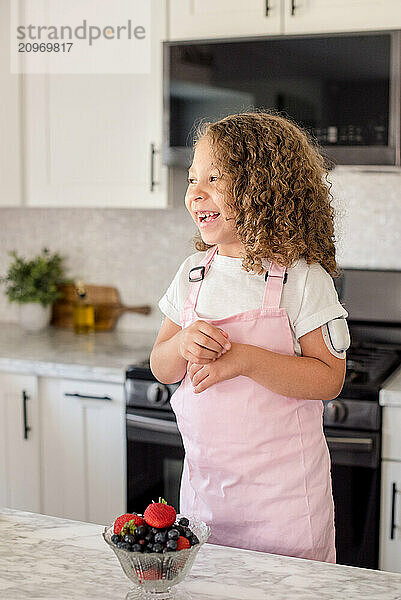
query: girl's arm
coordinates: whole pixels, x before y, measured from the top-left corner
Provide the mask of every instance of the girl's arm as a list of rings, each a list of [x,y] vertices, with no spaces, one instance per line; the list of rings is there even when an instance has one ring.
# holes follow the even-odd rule
[[[255,346],[246,346],[247,350],[243,352],[243,374],[247,376],[276,393],[291,397],[308,399],[329,400],[333,399],[339,395],[344,383],[346,368],[346,360],[334,357],[328,350],[323,340],[322,333],[320,327],[302,336],[299,340],[303,356],[290,356],[272,352]]]
[[[322,333],[320,327],[300,337],[302,356],[292,356],[273,352],[257,346],[232,342],[232,349],[212,363],[204,366],[191,364],[187,371],[197,392],[201,392],[215,383],[241,375],[249,377],[258,383],[276,393],[286,396],[314,400],[329,400],[337,397],[341,390],[344,382],[346,367],[346,360],[334,357],[328,350],[323,340]]]
[[[179,382],[185,376],[188,361],[195,361],[200,364],[206,364],[216,360],[221,353],[228,351],[231,347],[227,333],[215,326],[202,320],[196,320],[187,327],[183,329],[166,316],[155,342],[150,357],[150,366],[155,377],[161,382],[166,384]]]
[[[182,328],[167,317],[164,320],[153,347],[150,357],[150,366],[153,374],[161,383],[175,383],[181,380],[185,375],[187,366],[187,362],[179,352],[180,336]]]

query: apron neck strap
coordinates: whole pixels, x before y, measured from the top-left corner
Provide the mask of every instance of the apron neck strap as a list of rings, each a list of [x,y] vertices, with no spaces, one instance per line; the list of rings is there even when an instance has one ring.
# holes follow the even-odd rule
[[[281,300],[282,290],[286,275],[286,267],[282,266],[270,261],[266,274],[266,283],[263,300],[262,308],[272,308],[279,309]]]
[[[195,310],[199,293],[203,280],[207,273],[210,267],[210,265],[218,249],[217,244],[208,250],[200,264],[190,272],[191,281],[188,294],[183,307],[183,310],[191,309]]]

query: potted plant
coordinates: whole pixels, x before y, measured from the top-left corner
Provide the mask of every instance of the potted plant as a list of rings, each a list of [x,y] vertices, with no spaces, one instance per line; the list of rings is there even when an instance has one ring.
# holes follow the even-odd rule
[[[46,246],[42,252],[31,260],[26,260],[18,256],[15,250],[8,253],[15,259],[10,263],[7,275],[0,278],[0,283],[7,284],[6,294],[10,302],[17,302],[19,306],[19,321],[21,326],[28,331],[39,331],[48,326],[50,320],[52,303],[63,295],[58,288],[59,284],[66,283],[64,275],[63,258],[57,253],[51,254]]]

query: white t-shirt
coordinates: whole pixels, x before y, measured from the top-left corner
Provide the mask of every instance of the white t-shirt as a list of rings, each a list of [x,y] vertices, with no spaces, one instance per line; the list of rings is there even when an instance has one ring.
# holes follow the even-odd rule
[[[302,336],[333,319],[342,316],[347,317],[348,313],[339,301],[332,277],[319,263],[307,264],[304,259],[299,259],[288,270],[287,280],[283,287],[280,308],[285,308],[288,315],[294,343],[294,353],[301,356],[301,348],[298,340]],[[242,270],[242,259],[215,254],[207,274],[201,286],[196,307],[196,311],[199,317],[207,319],[219,319],[250,310],[261,308],[266,283],[264,273],[260,275]],[[167,291],[158,303],[160,310],[172,321],[180,326],[180,312],[188,295],[190,283],[188,277],[190,269],[199,265],[206,252],[197,252],[183,261]]]

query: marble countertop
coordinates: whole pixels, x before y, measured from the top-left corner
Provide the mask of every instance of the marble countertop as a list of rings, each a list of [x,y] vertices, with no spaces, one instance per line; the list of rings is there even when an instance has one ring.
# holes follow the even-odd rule
[[[28,333],[17,324],[11,323],[0,323],[0,371],[30,373],[42,376],[67,377],[79,379],[105,381],[119,383],[124,383],[126,367],[131,364],[139,364],[148,359],[158,332],[149,331],[127,332],[123,331],[97,332],[89,334],[76,334],[72,331],[51,326],[42,332]]]
[[[114,554],[101,537],[102,526],[13,510],[5,508],[0,510],[0,597],[9,600],[47,599],[52,600],[123,600],[133,585],[125,576]],[[345,600],[401,600],[401,575],[390,573],[323,563],[207,544],[199,550],[194,566],[186,579],[175,588],[183,598],[190,600]]]
[[[386,381],[380,391],[379,397],[379,401],[382,406],[396,406],[401,407],[401,368],[400,368],[392,374]]]

